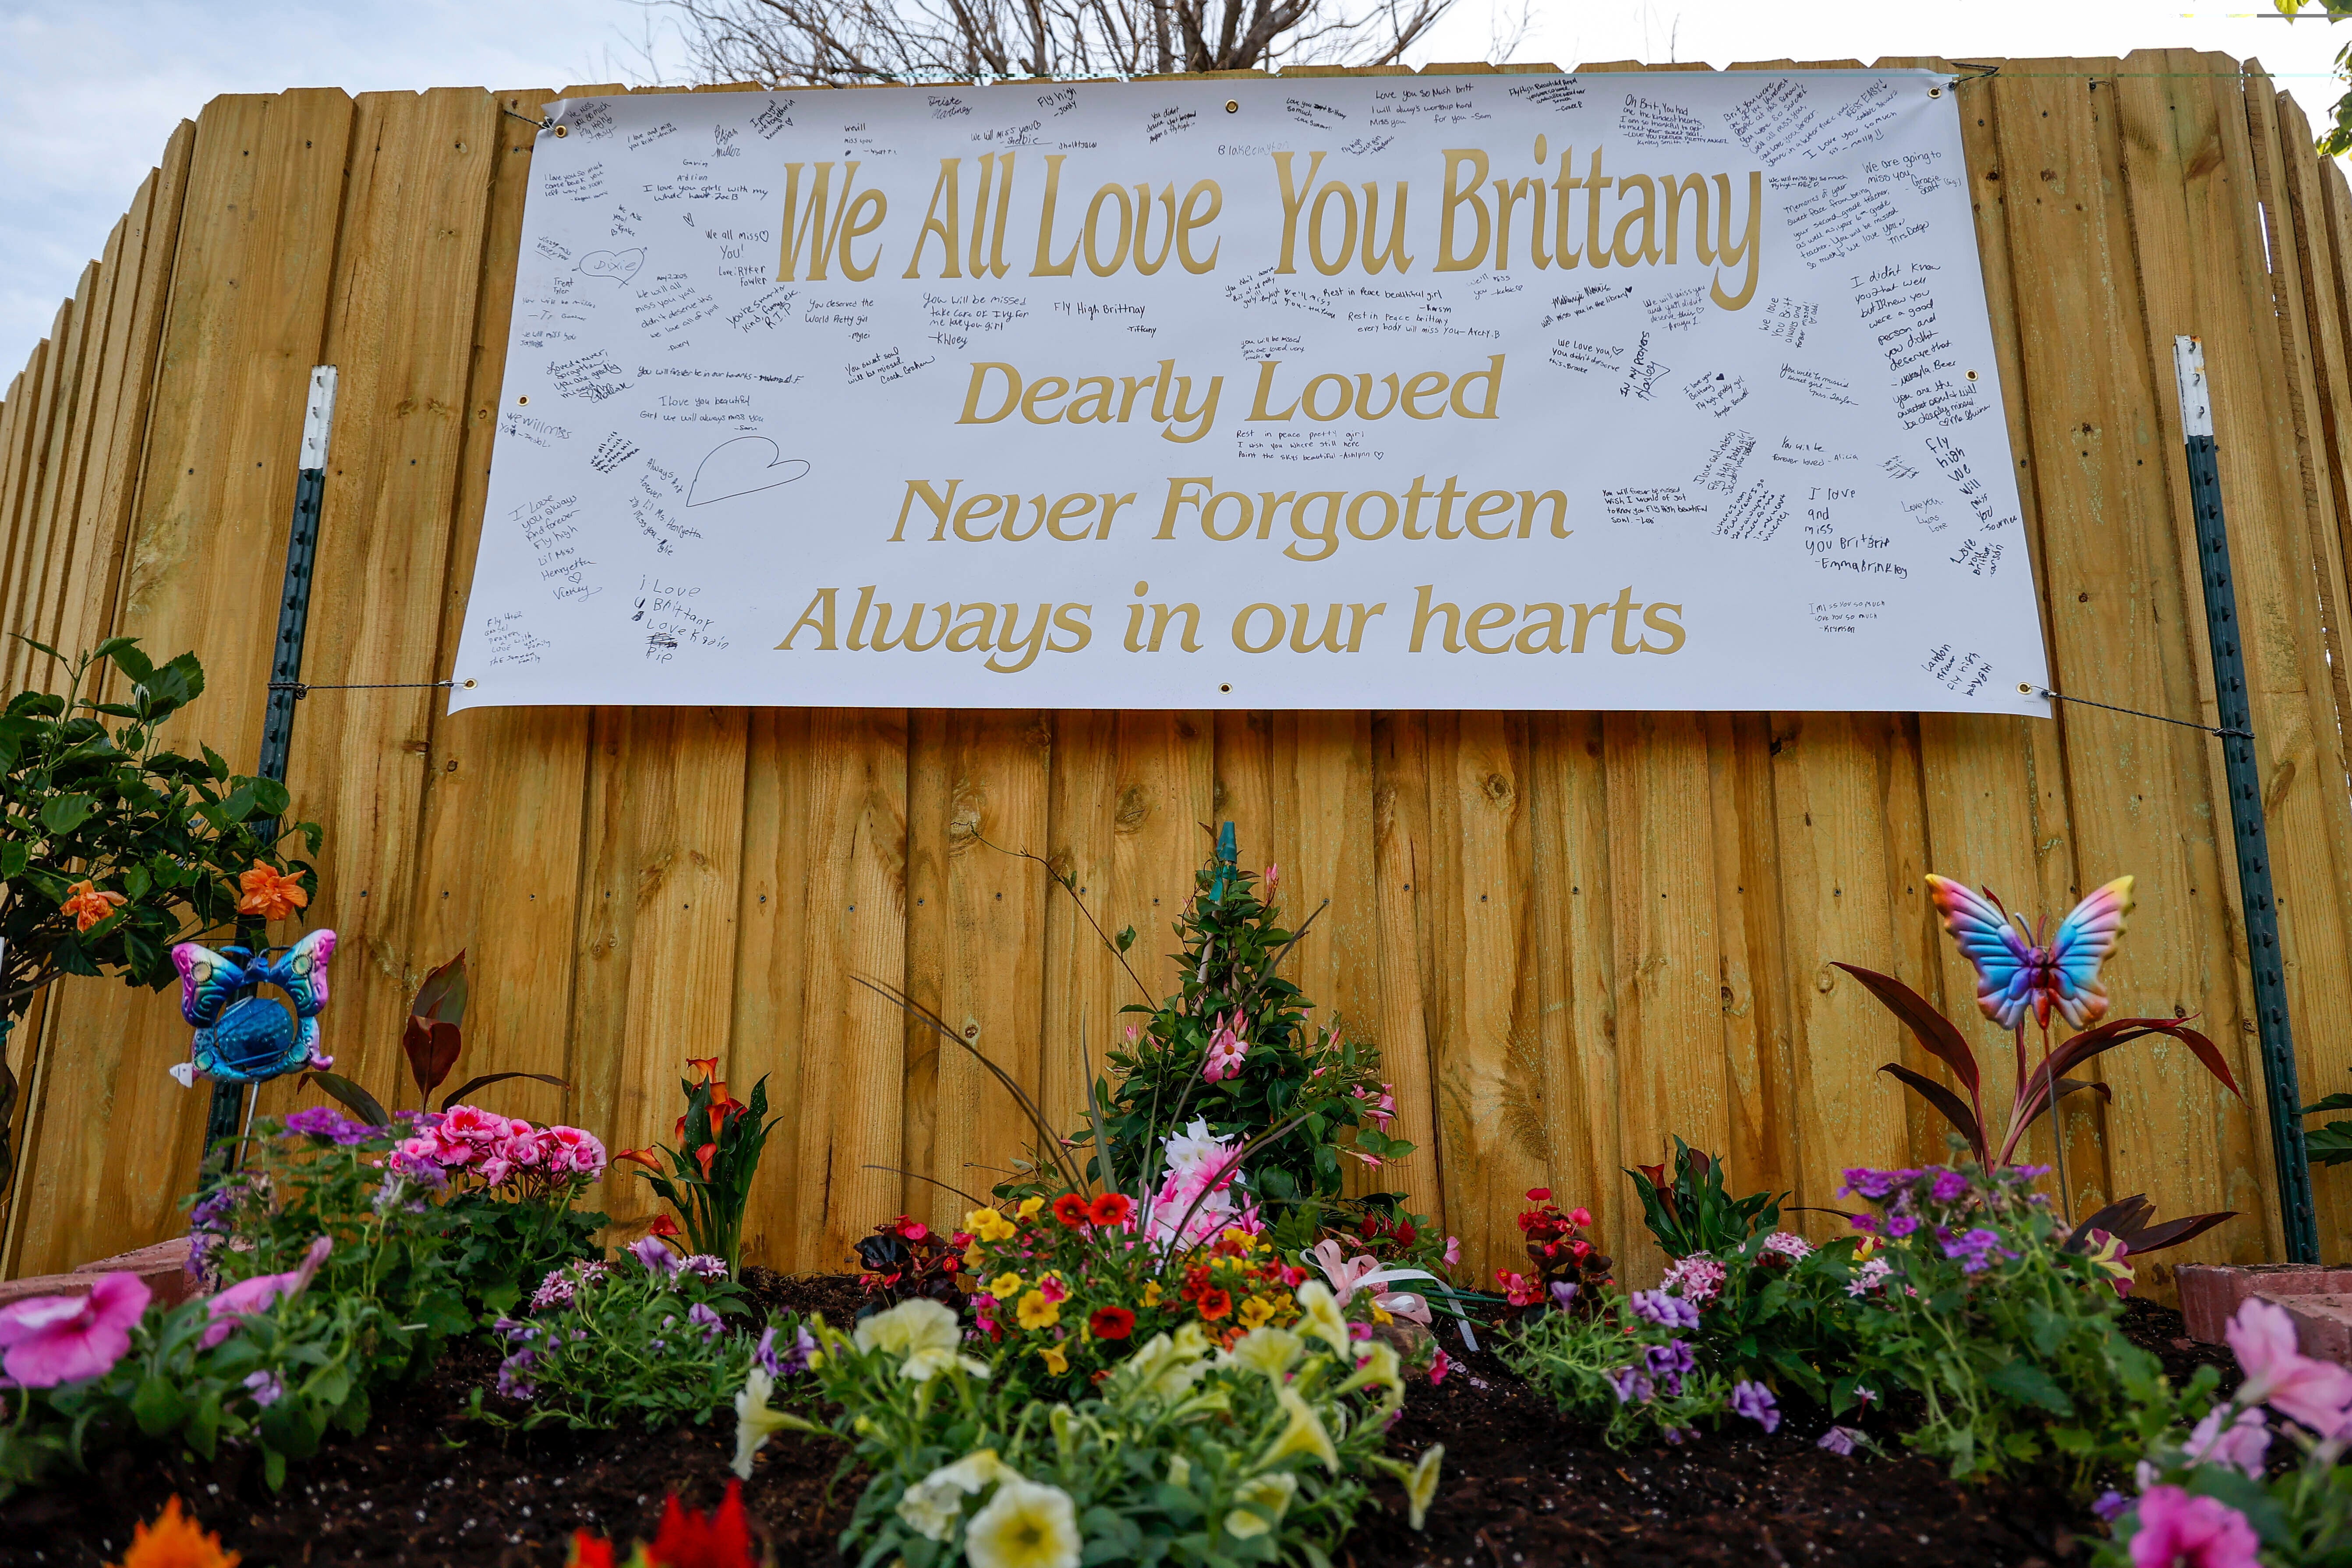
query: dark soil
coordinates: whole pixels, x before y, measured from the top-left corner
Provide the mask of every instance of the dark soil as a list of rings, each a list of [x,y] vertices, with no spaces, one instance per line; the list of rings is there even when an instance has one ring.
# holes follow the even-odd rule
[[[1440,1387],[1415,1381],[1391,1448],[1403,1457],[1444,1443],[1444,1478],[1424,1533],[1409,1531],[1399,1489],[1384,1484],[1336,1560],[1357,1568],[1544,1568],[1548,1565],[1817,1564],[1826,1568],[1964,1562],[1975,1568],[2048,1568],[2082,1559],[2096,1522],[2058,1493],[2030,1487],[1958,1488],[1934,1465],[1905,1453],[1890,1423],[1864,1421],[1887,1457],[1838,1458],[1813,1446],[1827,1419],[1800,1408],[1770,1436],[1746,1426],[1670,1447],[1611,1452],[1589,1431],[1569,1426],[1488,1354],[1460,1354]],[[255,1465],[230,1455],[213,1465],[154,1453],[113,1453],[89,1476],[0,1504],[0,1563],[96,1565],[121,1556],[134,1519],[152,1519],[174,1492],[252,1568],[308,1564],[555,1568],[575,1527],[626,1541],[654,1534],[667,1491],[707,1508],[722,1495],[733,1450],[731,1413],[706,1426],[608,1433],[504,1432],[464,1421],[469,1391],[494,1376],[497,1352],[478,1342],[459,1349],[422,1386],[381,1399],[374,1426],[361,1439],[334,1438],[272,1496]],[[835,1541],[857,1494],[859,1477],[831,1480],[844,1450],[826,1443],[780,1436],[762,1454],[745,1500],[777,1563],[838,1566]],[[852,1278],[786,1279],[751,1269],[744,1283],[764,1309],[823,1310],[835,1322],[853,1316],[860,1297]],[[2229,1353],[2185,1341],[2178,1313],[2134,1302],[2126,1326],[2180,1379],[2209,1360],[2235,1373]]]

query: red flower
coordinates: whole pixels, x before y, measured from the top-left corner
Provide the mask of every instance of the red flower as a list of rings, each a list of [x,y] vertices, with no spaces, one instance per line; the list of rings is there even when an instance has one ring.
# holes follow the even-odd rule
[[[1128,1309],[1113,1306],[1097,1310],[1089,1318],[1088,1325],[1090,1332],[1098,1340],[1125,1340],[1130,1335],[1135,1322],[1135,1314]]]
[[[1592,1217],[1588,1209],[1579,1207],[1569,1212],[1568,1218],[1571,1224],[1580,1228],[1591,1226]]]
[[[1089,1210],[1087,1200],[1076,1193],[1066,1193],[1055,1200],[1051,1209],[1056,1220],[1066,1226],[1074,1228],[1088,1223]]]
[[[930,1234],[924,1224],[914,1220],[909,1216],[900,1215],[897,1223],[897,1233],[907,1240],[919,1242],[925,1240]]]
[[[1528,1190],[1526,1195],[1530,1202],[1548,1203],[1552,1199],[1552,1191],[1546,1186]]]
[[[592,1536],[584,1530],[574,1530],[565,1568],[614,1568],[614,1548],[609,1540]]]
[[[1213,1288],[1200,1292],[1196,1305],[1202,1321],[1213,1321],[1228,1316],[1232,1310],[1232,1302],[1229,1293],[1222,1289]]]
[[[659,1237],[675,1237],[682,1234],[674,1218],[667,1212],[656,1216],[648,1228],[648,1235]]]
[[[717,1152],[716,1143],[706,1143],[695,1151],[695,1157],[700,1167],[704,1178],[707,1182],[710,1178],[712,1160]]]
[[[650,1149],[622,1150],[613,1157],[614,1162],[626,1161],[635,1163],[658,1174],[662,1173],[662,1168]]]
[[[675,1493],[668,1498],[659,1532],[646,1548],[646,1560],[656,1568],[757,1568],[741,1500],[740,1481],[730,1479],[721,1506],[709,1515],[682,1509]]]
[[[1107,1193],[1097,1197],[1089,1207],[1088,1217],[1097,1226],[1115,1226],[1122,1224],[1128,1219],[1132,1207],[1130,1200],[1121,1194]]]

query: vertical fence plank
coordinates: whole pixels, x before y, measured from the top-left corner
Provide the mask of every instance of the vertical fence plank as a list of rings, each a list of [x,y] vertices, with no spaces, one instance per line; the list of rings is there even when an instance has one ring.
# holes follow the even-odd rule
[[[1384,1173],[1394,1188],[1405,1192],[1411,1209],[1448,1223],[1444,1184],[1450,1152],[1441,1138],[1434,1015],[1441,1000],[1435,995],[1434,934],[1423,921],[1422,898],[1434,857],[1428,802],[1427,715],[1412,712],[1375,713],[1371,723],[1373,896],[1378,924],[1379,1014],[1374,1019],[1386,1074],[1396,1086],[1398,1115],[1391,1132],[1417,1145],[1414,1153]]]
[[[352,101],[340,91],[307,89],[273,97],[224,96],[208,104],[197,124],[117,626],[160,658],[194,647],[205,661],[209,693],[173,731],[183,744],[200,737],[244,767],[256,756],[276,616],[253,601],[254,563],[273,584],[284,551],[309,369],[319,361],[341,203]],[[181,1089],[165,1070],[186,1054],[187,1032],[172,996],[131,993],[112,981],[68,981],[36,1114],[54,1103],[12,1207],[9,1271],[47,1272],[167,1233],[192,1180],[207,1095]],[[137,1163],[118,1157],[123,1147],[150,1152]]]
[[[474,1076],[501,1070],[567,1076],[566,1043],[574,975],[590,719],[586,709],[472,709],[451,716],[435,693],[431,748],[425,756],[408,970],[429,970],[464,952],[470,982],[463,1055],[444,1091]],[[537,132],[502,112],[490,125],[489,206],[484,230],[453,517],[434,660],[419,678],[440,678],[450,668],[460,633],[485,518],[515,289],[516,260]],[[546,1121],[573,1117],[576,1093],[523,1080],[499,1086],[491,1101],[502,1111]],[[497,107],[535,119],[551,94],[535,89],[498,94]],[[404,1098],[414,1091],[403,1062],[387,1058],[381,1069]]]
[[[831,1069],[826,1058],[803,1049],[803,1026],[806,1003],[801,946],[802,924],[810,869],[810,713],[803,709],[761,710],[751,713],[743,802],[744,832],[730,1070],[744,1082],[735,1096],[748,1100],[751,1083],[767,1075],[771,1116],[768,1140],[748,1209],[744,1236],[744,1257],[779,1269],[828,1268],[822,1259],[801,1264],[793,1210],[803,1131],[798,1108],[803,1080]]]
[[[28,379],[29,406],[16,477],[15,517],[10,525],[9,555],[5,575],[0,578],[0,607],[9,630],[26,629],[33,587],[38,581],[46,556],[47,531],[43,504],[50,457],[59,424],[68,415],[60,401],[61,387],[71,379],[74,358],[74,300],[61,302],[38,359],[39,374]],[[26,684],[33,657],[21,642],[10,637],[0,648],[0,682],[14,690]]]

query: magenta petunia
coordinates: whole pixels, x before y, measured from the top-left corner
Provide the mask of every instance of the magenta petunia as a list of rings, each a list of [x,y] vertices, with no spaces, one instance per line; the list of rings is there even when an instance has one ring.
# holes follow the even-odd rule
[[[2301,1355],[2294,1321],[2283,1309],[2257,1296],[2245,1300],[2224,1331],[2247,1379],[2235,1396],[2242,1405],[2267,1405],[2326,1437],[2352,1421],[2352,1370]]]
[[[2138,1500],[2139,1526],[2129,1541],[2134,1568],[2257,1568],[2258,1538],[2242,1513],[2211,1497],[2191,1496],[2178,1487],[2167,1485],[2151,1488]]]
[[[28,1388],[46,1388],[100,1376],[110,1370],[129,1350],[131,1330],[140,1320],[152,1298],[151,1290],[135,1274],[118,1272],[100,1276],[85,1295],[31,1298],[0,1310],[0,1347],[6,1347],[0,1367],[14,1384]]]
[[[301,1265],[292,1271],[255,1277],[236,1283],[207,1299],[206,1307],[212,1320],[199,1341],[201,1348],[209,1349],[226,1340],[237,1328],[241,1319],[268,1310],[273,1304],[300,1294],[332,1251],[333,1242],[323,1235],[312,1242]]]

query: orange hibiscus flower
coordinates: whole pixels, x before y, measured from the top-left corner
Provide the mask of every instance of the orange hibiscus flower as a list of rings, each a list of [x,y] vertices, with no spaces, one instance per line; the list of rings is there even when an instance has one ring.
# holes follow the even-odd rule
[[[129,901],[122,894],[97,889],[92,881],[87,880],[70,886],[69,895],[61,906],[64,912],[76,918],[78,931],[87,931],[93,925],[110,917],[116,908]]]
[[[239,913],[257,915],[266,920],[280,920],[305,907],[310,900],[296,876],[281,873],[257,862],[239,877],[241,894],[237,907]]]

